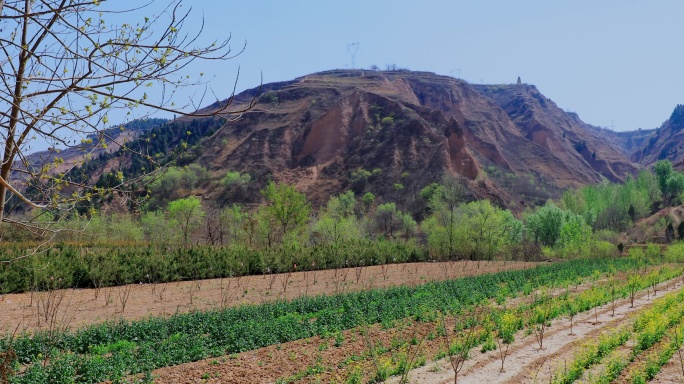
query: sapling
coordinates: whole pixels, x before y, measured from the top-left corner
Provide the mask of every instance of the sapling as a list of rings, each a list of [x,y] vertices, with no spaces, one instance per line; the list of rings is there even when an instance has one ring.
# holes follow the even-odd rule
[[[657,294],[657,287],[660,282],[660,275],[659,271],[655,270],[649,274],[649,282],[653,291],[654,296],[658,295]]]
[[[611,304],[612,302],[611,309],[611,317],[614,317],[615,313],[617,296],[616,293],[616,284],[615,279],[613,276],[610,281],[611,293]]]
[[[576,302],[575,299],[568,297],[565,301],[565,306],[569,316],[570,324],[570,334],[568,335],[574,335],[573,329],[574,317],[577,315],[578,311],[578,307]]]
[[[598,311],[599,306],[595,306],[594,309],[595,317],[595,321],[593,325],[598,325],[599,323],[598,318],[598,314],[597,309]]]
[[[445,280],[449,278],[449,263],[447,262],[442,262],[440,266],[441,266]]]
[[[39,320],[39,326],[40,324],[40,319],[43,318],[46,324],[52,323],[56,318],[60,307],[65,297],[66,291],[65,289],[61,289],[56,286],[51,286],[45,291],[36,292],[37,305]]]
[[[228,279],[228,281],[227,285],[224,285],[224,278],[220,278],[219,283],[220,287],[220,308],[227,308],[228,305],[231,299],[232,295],[231,285],[232,283],[231,279]]]
[[[269,274],[269,291],[273,289],[273,286],[277,278],[277,274],[273,273],[270,268],[268,268]]]
[[[641,276],[637,273],[632,273],[628,278],[628,285],[631,307],[632,308],[634,308],[634,302],[636,294],[641,284]]]
[[[362,275],[363,270],[364,266],[363,264],[356,264],[354,271],[355,269],[356,283],[358,284]]]
[[[445,330],[444,335],[445,345],[450,364],[454,373],[454,384],[458,384],[458,375],[463,368],[465,363],[470,357],[470,351],[476,344],[477,334],[474,326],[470,326],[459,333],[459,337],[455,338],[450,335],[458,323],[454,317],[454,325],[451,329],[448,325],[448,318],[444,314],[442,321]],[[471,314],[472,318],[470,324],[477,324],[479,319],[478,313],[476,312]],[[461,319],[464,323],[466,319],[464,315]]]
[[[376,381],[383,381],[386,379],[387,373],[381,363],[373,341],[371,339],[369,333],[369,326],[364,323],[359,327],[359,332],[363,338],[367,350],[366,354],[370,356],[376,372],[375,377]]]
[[[511,312],[506,312],[498,319],[497,326],[497,341],[500,359],[501,361],[501,367],[500,372],[504,372],[504,363],[509,351],[510,344],[514,341],[515,334],[518,328],[519,320],[515,314]]]
[[[381,269],[384,281],[385,280],[387,280],[388,276],[388,269],[389,269],[387,264],[382,264],[381,267]],[[683,281],[684,279],[684,274],[683,276]]]
[[[9,383],[11,378],[14,374],[14,364],[17,358],[17,355],[13,348],[13,343],[17,332],[21,324],[17,324],[14,331],[11,335],[7,341],[4,352],[0,352],[0,383]]]
[[[408,343],[404,357],[403,371],[400,380],[399,384],[409,384],[408,378],[409,372],[413,368],[420,353],[422,345],[426,337],[426,334],[418,336],[418,329],[417,322],[413,322],[413,329],[410,343]]]
[[[128,285],[123,285],[119,286],[117,291],[119,302],[121,305],[121,313],[124,313],[127,302],[130,296],[130,294],[134,285],[132,284],[126,284]]]
[[[288,270],[288,272],[286,273],[281,281],[281,283],[283,290],[283,294],[286,293],[290,278],[291,278],[292,270]]]
[[[550,301],[548,295],[544,294],[541,298],[541,303],[530,309],[529,317],[530,325],[535,335],[536,340],[539,346],[539,350],[543,350],[543,343],[545,332],[549,324],[549,322],[552,316],[549,301]]]

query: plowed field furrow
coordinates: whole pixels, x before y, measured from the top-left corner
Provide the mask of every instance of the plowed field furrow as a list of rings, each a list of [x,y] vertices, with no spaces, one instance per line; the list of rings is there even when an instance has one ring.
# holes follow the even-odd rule
[[[198,383],[205,382],[238,383],[275,383],[279,378],[281,382],[343,382],[356,372],[365,383],[376,367],[369,355],[368,337],[391,350],[378,357],[381,363],[401,354],[391,351],[392,340],[418,338],[435,331],[437,325],[433,323],[406,323],[406,325],[383,329],[377,326],[368,328],[365,338],[359,329],[343,332],[339,339],[343,341],[337,345],[334,337],[323,339],[317,337],[260,349],[235,355],[222,359],[211,359],[153,371],[157,383]],[[584,312],[575,317],[574,336],[568,336],[570,325],[567,318],[554,319],[544,341],[544,349],[539,352],[534,335],[525,336],[520,332],[510,350],[505,366],[505,372],[501,373],[497,350],[482,354],[476,350],[459,377],[458,383],[499,383],[548,382],[552,361],[571,355],[573,346],[588,338],[594,337],[603,331],[628,321],[632,314],[651,305],[653,298],[648,299],[645,290],[638,293],[635,303],[635,308],[631,308],[629,299],[618,300],[614,317],[611,305],[606,305],[598,311],[598,324],[595,324],[595,311]],[[421,355],[427,364],[410,372],[410,383],[453,383],[453,371],[445,360],[434,362],[429,359],[445,347],[443,338],[422,338]],[[660,289],[681,287],[681,283],[673,280],[660,285]],[[399,377],[391,377],[388,382],[399,383]],[[582,285],[574,291],[578,293],[589,286]]]

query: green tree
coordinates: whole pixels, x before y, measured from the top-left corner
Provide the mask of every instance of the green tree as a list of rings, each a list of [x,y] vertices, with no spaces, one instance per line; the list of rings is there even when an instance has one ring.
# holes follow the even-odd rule
[[[266,200],[265,212],[274,223],[279,226],[280,234],[284,239],[291,235],[297,235],[303,232],[306,226],[311,210],[311,205],[307,200],[305,195],[297,191],[293,185],[283,184],[277,184],[273,182],[269,182],[266,188],[260,192]]]
[[[352,216],[354,215],[356,206],[356,199],[353,191],[347,191],[339,196],[333,196],[328,202],[326,210],[329,214],[341,218]]]
[[[190,243],[192,233],[197,229],[201,227],[202,219],[205,214],[201,206],[201,202],[199,198],[193,196],[191,197],[175,200],[169,203],[168,210],[168,214],[173,223],[179,228],[184,247],[187,247]]]
[[[584,221],[583,216],[570,213],[567,213],[561,228],[558,242],[565,254],[571,254],[579,255],[583,254],[583,250],[589,246],[592,234],[591,228]]]
[[[410,214],[402,212],[396,208],[396,205],[393,201],[388,203],[380,204],[375,211],[373,216],[376,227],[386,238],[392,238],[399,232],[404,231],[404,235],[408,236],[416,231],[417,225],[415,221]]]
[[[450,175],[444,175],[441,180],[439,186],[434,186],[429,190],[425,191],[425,195],[431,195],[428,205],[435,215],[438,225],[444,226],[444,231],[448,244],[448,251],[447,256],[452,258],[455,254],[456,244],[457,207],[464,201],[465,195],[465,189],[462,183],[457,179]]]
[[[667,190],[667,181],[673,173],[672,163],[668,160],[661,160],[656,162],[654,166],[654,172],[656,176],[661,193],[665,194]]]
[[[394,232],[400,225],[401,221],[401,217],[397,211],[395,203],[391,202],[389,203],[380,204],[377,208],[374,214],[375,219],[377,227],[386,237],[390,238],[393,236]]]
[[[147,203],[147,210],[153,210],[162,209],[166,207],[169,201],[185,197],[191,194],[194,189],[197,188],[200,183],[205,182],[208,178],[208,173],[206,169],[196,164],[192,164],[187,167],[170,167],[162,174],[152,182],[148,184],[148,191],[149,199]]]
[[[461,212],[459,225],[464,227],[466,236],[465,241],[472,259],[484,258],[490,260],[501,251],[503,246],[517,241],[521,236],[519,232],[514,232],[522,230],[522,226],[512,215],[509,211],[492,206],[489,200],[479,200],[464,205],[459,209]]]
[[[350,182],[352,189],[357,192],[361,192],[365,187],[369,180],[371,176],[371,172],[370,172],[362,168],[352,172]]]
[[[140,242],[143,238],[143,231],[138,221],[133,219],[130,214],[108,214],[96,213],[91,216],[90,223],[85,231],[91,236],[93,241],[104,240],[115,242],[119,241],[124,242]]]
[[[425,204],[429,209],[433,208],[431,204],[436,201],[438,196],[442,196],[443,193],[441,185],[437,183],[431,183],[425,187],[420,190],[419,195]]]
[[[417,223],[410,213],[403,213],[401,217],[402,226],[404,231],[404,238],[408,240],[412,236],[416,233],[418,228]]]
[[[226,175],[221,179],[221,184],[225,186],[237,186],[241,187],[246,185],[251,181],[251,177],[249,173],[242,173],[235,171],[228,171]]]
[[[241,241],[242,237],[245,233],[245,228],[247,221],[249,218],[249,213],[244,211],[241,206],[234,204],[229,207],[224,208],[219,215],[220,225],[224,228],[221,232],[223,236],[220,239],[221,244],[228,242],[236,243]]]
[[[673,172],[673,174],[668,178],[666,183],[667,193],[667,198],[671,205],[681,204],[682,200],[682,195],[684,192],[684,175],[677,172]]]
[[[546,246],[554,246],[560,237],[561,231],[565,217],[565,212],[553,204],[549,203],[532,214],[527,217],[526,227],[529,235],[533,238],[535,243],[540,243]]]
[[[141,218],[141,225],[143,232],[144,238],[151,244],[159,246],[163,246],[169,243],[169,240],[172,238],[171,233],[171,229],[168,224],[166,217],[162,211],[150,211],[143,214]]]
[[[314,232],[319,236],[321,241],[328,244],[332,244],[338,247],[343,243],[361,239],[361,229],[354,213],[356,202],[352,191],[348,191],[341,195],[332,197],[328,202],[327,205],[313,225]]]
[[[370,192],[366,192],[363,196],[362,199],[362,203],[364,207],[364,212],[369,212],[376,198],[374,194]]]

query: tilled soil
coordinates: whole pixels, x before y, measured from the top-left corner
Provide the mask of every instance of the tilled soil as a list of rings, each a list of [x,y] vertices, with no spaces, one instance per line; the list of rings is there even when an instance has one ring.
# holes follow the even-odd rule
[[[516,340],[510,347],[502,373],[498,350],[483,354],[475,353],[459,374],[458,383],[504,383],[508,384],[531,383],[547,383],[555,370],[562,367],[564,363],[572,360],[576,347],[595,338],[602,332],[612,329],[629,322],[634,313],[651,305],[654,297],[648,299],[645,291],[640,293],[632,309],[629,299],[619,300],[616,304],[615,315],[612,317],[612,305],[606,305],[599,308],[596,314],[593,310],[575,316],[572,335],[570,335],[570,323],[568,317],[554,320],[544,337],[541,351],[534,335],[517,335]],[[453,371],[447,361],[440,361],[415,370],[411,374],[411,383],[437,384],[454,383]],[[681,288],[680,283],[669,287]],[[436,373],[435,364],[441,369]],[[598,313],[598,322],[595,321]]]
[[[672,357],[662,368],[658,375],[650,383],[661,384],[684,383],[684,346],[680,351],[675,353]]]
[[[152,316],[162,316],[195,311],[202,311],[243,304],[256,304],[281,299],[356,291],[393,286],[410,285],[515,269],[532,268],[542,263],[520,262],[455,261],[400,264],[282,274],[264,275],[159,284],[139,284],[99,289],[70,289],[46,292],[0,295],[0,332],[7,333],[52,328],[76,328],[91,324],[120,319],[132,320]]]
[[[322,383],[343,382],[356,370],[365,383],[369,378],[368,374],[390,359],[401,355],[400,350],[390,348],[399,341],[413,339],[420,344],[419,356],[428,361],[425,365],[410,372],[410,383],[444,384],[453,382],[453,371],[447,360],[435,361],[429,360],[445,347],[444,338],[426,336],[436,332],[437,323],[416,323],[405,321],[386,329],[376,326],[343,332],[341,337],[332,336],[325,339],[318,337],[281,344],[222,358],[212,359],[165,368],[154,371],[155,383],[273,383],[280,379],[284,382]],[[575,316],[572,336],[569,335],[570,324],[567,318],[555,319],[544,338],[544,347],[540,352],[534,335],[518,334],[509,351],[504,372],[500,372],[500,363],[498,351],[484,353],[474,350],[472,356],[459,376],[458,383],[544,383],[556,367],[565,359],[571,359],[574,347],[595,337],[601,332],[629,322],[632,314],[651,305],[653,298],[647,299],[646,292],[642,290],[635,301],[635,308],[630,308],[630,302],[627,298],[617,302],[614,317],[610,304],[598,309],[598,324],[594,310]],[[369,345],[381,345],[393,350],[371,358]],[[393,377],[388,382],[399,383],[400,377]],[[578,291],[589,288],[590,284],[579,286]],[[670,282],[670,290],[676,285]],[[401,351],[406,352],[405,345]]]

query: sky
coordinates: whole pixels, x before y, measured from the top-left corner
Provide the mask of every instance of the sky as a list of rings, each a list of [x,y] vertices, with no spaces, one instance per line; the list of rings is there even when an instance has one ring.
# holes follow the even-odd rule
[[[184,0],[183,6],[192,8],[187,30],[196,29],[204,19],[204,40],[221,39],[232,35],[232,48],[239,51],[246,41],[245,51],[230,61],[203,63],[201,70],[212,77],[211,87],[220,98],[229,96],[239,66],[238,91],[258,86],[262,73],[264,83],[289,80],[318,71],[340,68],[367,68],[374,64],[384,69],[389,63],[403,68],[459,77],[471,83],[514,83],[519,75],[524,82],[536,85],[540,91],[565,110],[578,113],[585,122],[621,131],[657,127],[668,118],[677,103],[684,104],[684,51],[681,40],[681,18],[684,13],[684,2],[680,0],[600,0],[550,1],[546,0],[398,1],[370,0],[318,1],[288,0],[237,1],[215,0],[194,1]]]
[[[183,69],[189,76],[209,80],[210,92],[201,100],[202,89],[179,90],[174,100],[176,105],[188,105],[187,112],[230,96],[237,78],[237,92],[266,83],[289,80],[324,70],[394,65],[400,68],[431,72],[460,78],[474,84],[514,83],[519,75],[524,83],[532,84],[566,111],[576,112],[587,123],[620,131],[657,128],[667,119],[677,104],[684,104],[684,51],[681,40],[681,18],[684,13],[684,0],[575,0],[571,1],[527,0],[426,0],[420,1],[388,0],[286,0],[237,1],[227,0],[109,0],[104,7],[111,9],[139,9],[124,13],[106,13],[106,20],[112,27],[125,23],[135,24],[146,17],[165,16],[170,3],[181,2],[181,11],[190,11],[181,31],[192,35],[201,30],[197,45],[204,46],[229,38],[233,53],[240,54],[228,60],[197,62]],[[140,109],[140,115],[112,112],[109,125],[120,124],[147,113]],[[33,143],[33,150],[47,149],[51,142]],[[170,113],[156,113],[154,117],[173,118]],[[162,94],[160,89],[144,88],[145,92]]]

